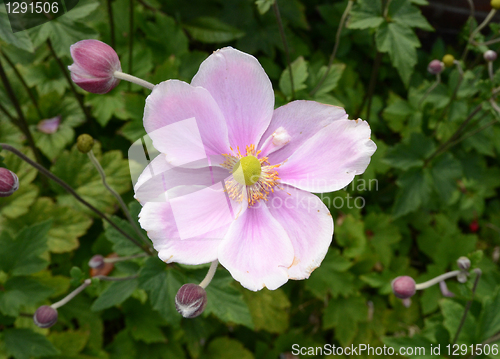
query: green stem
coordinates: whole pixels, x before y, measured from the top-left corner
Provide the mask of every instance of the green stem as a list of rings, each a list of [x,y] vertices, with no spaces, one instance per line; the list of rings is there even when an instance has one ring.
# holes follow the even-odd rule
[[[0,111],[2,111],[10,120],[13,124],[16,124],[17,122],[17,118],[16,120],[0,102]]]
[[[332,53],[330,57],[327,70],[313,90],[310,92],[310,96],[314,96],[314,95],[319,89],[322,85],[326,79],[330,71],[333,64],[340,41],[340,37],[346,20],[355,0],[349,0],[347,5],[341,18],[339,25],[337,29],[335,43]]]
[[[361,105],[357,113],[354,118],[359,118],[367,100],[368,100],[366,118],[367,122],[369,120],[372,100],[373,95],[375,88],[376,83],[383,56],[382,52],[377,52],[374,62],[374,67],[373,65],[371,76],[368,90],[364,97]]]
[[[295,97],[295,92],[294,85],[293,76],[290,57],[289,50],[286,38],[282,21],[278,5],[277,0],[275,0],[274,5],[273,3],[273,8],[277,21],[281,38],[283,44],[286,57],[287,64],[289,71],[289,75],[291,84],[292,98],[293,100]]]
[[[134,24],[134,0],[129,0],[129,55],[128,74],[132,75],[133,59],[133,46]],[[128,85],[128,89],[130,92],[131,88],[131,83],[129,83]]]
[[[115,34],[114,19],[112,5],[112,0],[106,0],[107,4],[107,9],[110,27],[110,35],[111,47],[115,48],[116,43],[115,42]]]
[[[88,111],[88,110],[84,104],[82,96],[78,93],[74,84],[70,76],[67,71],[67,67],[63,64],[62,60],[58,57],[54,49],[50,39],[47,39],[47,44],[50,51],[52,55],[56,61],[69,85],[70,89],[73,93],[79,104],[87,120],[92,119]]]
[[[133,219],[126,205],[120,195],[111,187],[109,185],[106,180],[106,175],[102,167],[97,159],[91,149],[87,154],[92,163],[99,173],[102,180],[104,186],[117,200],[121,208],[127,219],[131,224],[137,234],[143,241],[146,245],[150,246],[150,242],[146,239],[134,220]]]
[[[28,94],[32,103],[34,106],[40,119],[43,119],[44,116],[41,112],[37,102],[34,96],[34,95],[22,76],[14,64],[6,54],[0,50],[0,52],[3,56],[18,78]]]
[[[35,162],[30,159],[18,150],[8,144],[0,143],[0,148],[8,151],[14,154],[35,168],[40,172],[58,184],[62,187],[69,193],[74,196],[77,200],[95,213],[107,222],[126,238],[142,249],[142,250],[148,254],[152,254],[151,253],[150,249],[144,247],[135,239],[129,235],[112,221],[103,213],[85,200],[77,194],[75,190],[65,182],[48,170],[42,166]]]
[[[469,311],[473,301],[474,295],[476,291],[478,283],[482,273],[480,269],[475,267],[474,272],[476,273],[476,277],[473,285],[472,292],[472,296],[470,300],[467,303],[462,317],[458,328],[453,340],[453,345],[456,344],[457,340],[465,322],[468,312]]]
[[[8,96],[17,113],[18,120],[13,123],[17,125],[24,134],[25,135],[38,163],[41,164],[42,160],[41,156],[36,146],[23,113],[19,103],[12,88],[9,80],[0,61],[0,77],[4,86]]]

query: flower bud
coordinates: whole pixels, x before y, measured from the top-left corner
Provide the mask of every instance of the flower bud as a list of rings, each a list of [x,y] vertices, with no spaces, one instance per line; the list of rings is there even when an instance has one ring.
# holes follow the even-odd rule
[[[466,283],[468,280],[468,273],[464,272],[463,272],[457,275],[457,281],[460,283]]]
[[[447,54],[443,57],[442,61],[446,67],[452,67],[454,64],[455,59],[453,55],[449,54]]]
[[[484,52],[483,56],[486,61],[491,62],[495,61],[497,57],[497,53],[495,51],[491,50],[486,50],[488,51]]]
[[[470,259],[464,256],[458,258],[457,263],[458,268],[463,271],[467,271],[469,270],[471,266],[471,262]]]
[[[191,283],[182,286],[177,293],[175,299],[175,303],[177,311],[185,318],[193,318],[199,316],[204,310],[206,306],[207,302],[207,295],[205,290],[201,286]]]
[[[399,276],[393,280],[391,285],[394,293],[398,298],[402,299],[406,299],[411,297],[415,294],[416,290],[416,284],[413,278],[406,276]]]
[[[52,326],[56,323],[58,318],[58,311],[50,306],[45,305],[38,308],[35,313],[33,317],[34,322],[38,327],[43,328],[48,328]]]
[[[490,4],[493,9],[498,10],[500,9],[500,0],[491,0]]]
[[[61,119],[61,116],[57,116],[55,117],[50,119],[46,119],[41,121],[37,124],[37,130],[41,132],[47,134],[52,134],[58,131]]]
[[[119,79],[114,77],[114,71],[121,71],[121,65],[118,56],[112,47],[98,40],[82,40],[70,46],[70,52],[73,59],[74,63],[68,67],[71,72],[71,77],[74,83],[83,89],[92,93],[103,94],[109,92],[119,83]]]
[[[85,154],[92,150],[94,144],[94,140],[90,135],[86,134],[81,134],[77,139],[77,147],[80,152],[84,154]]]
[[[103,268],[105,266],[104,257],[101,255],[94,255],[89,261],[88,263],[90,268],[99,269]]]
[[[11,195],[18,190],[19,186],[19,180],[16,174],[9,170],[5,168],[0,167],[0,197],[7,197]]]
[[[436,75],[440,73],[444,70],[444,63],[439,60],[435,59],[430,62],[427,69],[430,74]]]

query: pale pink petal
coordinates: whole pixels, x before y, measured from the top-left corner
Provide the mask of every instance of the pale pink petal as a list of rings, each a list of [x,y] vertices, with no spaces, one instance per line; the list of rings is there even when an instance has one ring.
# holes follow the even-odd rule
[[[278,168],[278,173],[282,183],[290,185],[306,191],[321,193],[335,191],[343,188],[351,182],[355,176],[363,173],[368,165],[371,157],[376,149],[375,143],[370,140],[371,131],[367,122],[360,120],[337,120],[321,130],[313,136],[294,152],[282,166]]]
[[[181,239],[178,233],[170,203],[166,202],[160,203],[151,202],[144,205],[140,215],[140,220],[141,227],[147,230],[149,238],[153,241],[154,248],[158,251],[159,258],[167,263],[174,262],[185,264],[194,265],[211,262],[217,259],[217,249],[224,236],[228,229],[229,225],[224,226],[212,231],[200,235],[196,237],[185,239]]]
[[[169,80],[156,85],[146,101],[144,117],[144,127],[153,141],[154,147],[161,152],[167,154],[171,163],[178,165],[201,159],[211,155],[218,155],[229,152],[228,132],[223,114],[208,91],[200,87],[195,87],[179,80]]]
[[[298,148],[319,131],[334,121],[341,120],[347,120],[348,116],[343,108],[319,103],[314,101],[297,100],[280,107],[274,111],[271,123],[262,138],[258,148],[261,149],[265,142],[275,131],[281,127],[287,132],[290,137],[289,143],[271,154],[263,152],[261,156],[268,156],[270,163],[275,164],[282,162],[291,156]]]
[[[274,94],[270,80],[257,59],[250,55],[234,49],[227,47],[216,51],[205,60],[201,65],[198,72],[190,83],[195,86],[200,86],[208,90],[221,109],[227,122],[230,145],[235,149],[239,147],[243,151],[247,145],[257,145],[262,135],[270,123],[274,106]]]
[[[328,209],[318,197],[310,193],[288,186],[284,186],[284,190],[278,190],[274,192],[266,203],[272,216],[280,223],[287,233],[293,246],[294,252],[294,259],[292,264],[288,269],[288,275],[290,279],[304,279],[308,278],[312,271],[320,265],[326,254],[332,239],[334,226],[332,217]]]
[[[216,183],[221,182],[228,176],[228,171],[222,167],[207,166],[205,160],[205,166],[198,168],[186,168],[179,166],[174,166],[167,162],[167,158],[165,154],[160,154],[154,158],[142,172],[134,186],[135,198],[142,203],[153,201],[166,201],[165,193],[171,189],[178,186],[198,186],[209,187]]]
[[[266,287],[272,290],[276,289],[288,281],[287,269],[293,263],[293,247],[286,232],[276,219],[271,215],[266,205],[249,207],[230,227],[225,238],[220,244],[218,253],[219,261],[241,285],[251,290],[256,291]]]

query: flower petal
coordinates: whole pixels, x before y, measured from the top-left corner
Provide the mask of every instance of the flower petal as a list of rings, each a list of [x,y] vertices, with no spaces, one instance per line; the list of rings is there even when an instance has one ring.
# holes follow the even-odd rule
[[[272,216],[282,225],[291,241],[294,249],[294,259],[292,264],[288,269],[288,275],[290,279],[304,279],[308,278],[312,271],[320,265],[326,254],[332,239],[334,227],[332,217],[328,209],[318,197],[310,193],[288,186],[284,186],[284,190],[278,190],[274,192],[266,203]]]
[[[159,151],[167,154],[171,163],[178,165],[201,159],[211,155],[218,155],[229,152],[228,132],[223,114],[209,92],[205,89],[192,86],[184,82],[176,80],[169,80],[156,85],[146,101],[144,117],[144,127],[153,141],[154,147]]]
[[[211,262],[217,259],[217,249],[224,236],[228,229],[229,225],[224,226],[209,232],[201,234],[196,237],[185,239],[181,239],[177,230],[172,209],[169,202],[157,203],[151,202],[145,204],[140,214],[140,220],[141,227],[148,231],[148,236],[153,242],[154,247],[158,252],[160,259],[168,263],[173,262],[194,265]]]
[[[362,174],[370,162],[370,158],[376,149],[376,145],[370,138],[371,131],[367,122],[360,120],[337,120],[321,130],[300,146],[278,170],[281,182],[307,191],[320,193],[339,190],[349,184],[353,179],[355,175]]]
[[[282,162],[288,158],[305,142],[323,128],[328,125],[337,120],[347,120],[348,116],[343,108],[319,103],[314,101],[297,100],[280,107],[274,111],[271,123],[262,138],[258,148],[261,149],[266,139],[281,127],[286,131],[291,138],[290,142],[275,152],[271,153],[262,153],[261,156],[269,156],[269,163],[276,164]]]
[[[244,151],[246,145],[257,144],[268,126],[272,116],[274,105],[274,94],[270,80],[257,59],[250,55],[234,49],[230,47],[226,47],[215,52],[211,55],[201,64],[198,72],[190,83],[195,86],[200,86],[208,90],[221,109],[227,122],[230,143],[234,149],[238,147]]]
[[[219,246],[218,256],[220,262],[242,286],[254,291],[260,290],[264,287],[273,290],[287,282],[288,278],[287,268],[293,263],[293,247],[287,234],[283,228],[271,214],[266,205],[249,207],[230,227],[223,242]]]
[[[135,198],[143,204],[150,201],[161,202],[166,201],[165,192],[178,186],[196,186],[209,187],[216,183],[221,182],[228,176],[228,171],[224,168],[207,165],[205,160],[205,166],[198,168],[187,168],[180,166],[174,166],[168,163],[166,154],[161,153],[151,161],[142,172],[134,186]]]

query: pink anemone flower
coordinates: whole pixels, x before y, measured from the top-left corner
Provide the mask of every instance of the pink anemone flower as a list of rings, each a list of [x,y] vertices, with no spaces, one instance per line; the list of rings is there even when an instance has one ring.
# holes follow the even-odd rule
[[[144,125],[154,147],[159,153],[144,170],[135,185],[136,198],[141,202],[140,224],[146,231],[163,261],[195,265],[217,260],[246,288],[255,291],[263,288],[276,289],[291,279],[305,279],[320,265],[328,250],[333,234],[333,219],[328,209],[318,197],[310,193],[332,192],[347,186],[355,176],[364,172],[376,147],[370,136],[371,131],[366,121],[349,119],[344,109],[311,101],[295,101],[274,110],[274,95],[271,82],[256,57],[228,47],[216,51],[204,61],[190,84],[176,80],[169,80],[156,85],[146,101]]]

